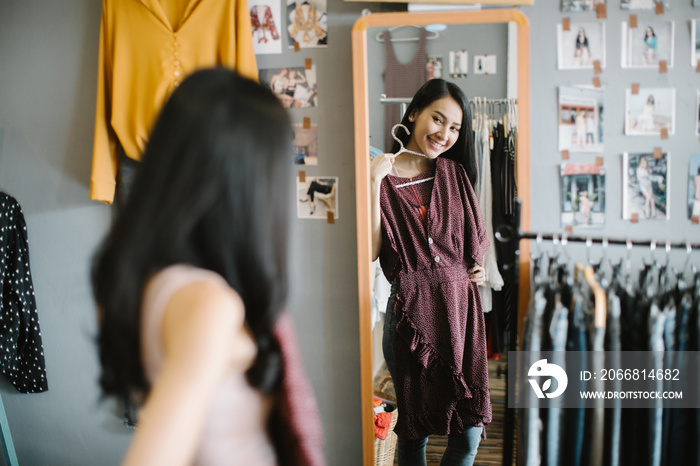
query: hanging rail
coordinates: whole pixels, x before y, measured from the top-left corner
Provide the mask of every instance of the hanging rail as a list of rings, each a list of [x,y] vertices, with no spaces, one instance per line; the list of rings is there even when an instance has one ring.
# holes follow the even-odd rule
[[[598,237],[574,235],[531,232],[525,232],[519,231],[517,234],[517,240],[530,239],[554,241],[558,240],[564,243],[568,242],[599,243],[604,245],[613,244],[624,245],[628,247],[637,246],[644,246],[655,249],[656,245],[674,249],[684,249],[688,251],[696,250],[700,249],[700,243],[696,243],[672,241],[663,240],[659,241],[651,239],[647,240]],[[500,228],[495,234],[498,240],[504,242],[509,242],[514,238]]]

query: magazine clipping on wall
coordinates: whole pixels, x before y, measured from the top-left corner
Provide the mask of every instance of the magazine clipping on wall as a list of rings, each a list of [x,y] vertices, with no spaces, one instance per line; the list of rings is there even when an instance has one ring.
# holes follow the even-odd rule
[[[559,91],[559,108],[558,137],[559,151],[566,150],[573,152],[603,152],[604,148],[603,141],[603,89],[590,86],[582,86],[570,87],[560,86]]]
[[[606,197],[605,192],[605,168],[594,163],[563,163],[560,168],[561,180],[561,227],[569,226],[587,228],[602,228],[605,224]]]
[[[301,219],[314,219],[327,220],[328,216],[328,212],[332,212],[335,219],[339,218],[338,207],[338,185],[339,177],[323,176],[312,177],[306,176],[303,183],[297,175],[297,216]]]
[[[621,9],[637,10],[638,9],[655,9],[657,2],[663,4],[664,11],[670,10],[671,6],[671,0],[621,0]]]
[[[280,22],[281,16],[281,5],[279,1],[271,2],[268,0],[249,0],[248,3],[250,10],[253,39],[253,46],[255,54],[280,54],[282,51],[282,43],[280,26],[284,23]]]
[[[606,4],[606,0],[561,0],[561,11],[564,12],[595,11],[599,3],[600,4]]]
[[[298,45],[299,48],[306,48],[327,47],[328,41],[327,33],[328,29],[326,0],[287,0],[287,11],[288,23],[287,30],[290,48],[294,48]]]
[[[558,56],[557,65],[559,70],[582,69],[593,69],[595,60],[599,62],[601,68],[605,68],[606,64],[605,43],[605,24],[601,22],[587,22],[575,23],[571,22],[568,31],[565,31],[561,23],[557,25],[557,48]]]
[[[297,123],[293,125],[294,134],[293,147],[294,164],[303,165],[318,165],[318,156],[317,151],[318,147],[317,140],[317,124],[314,123],[306,125]]]
[[[688,218],[696,224],[700,222],[700,153],[695,153],[690,155],[688,179]]]
[[[442,78],[443,76],[442,72],[443,68],[442,56],[428,56],[426,60],[426,67],[428,79],[438,78]]]
[[[457,51],[449,51],[449,74],[450,78],[462,78],[468,76],[468,52],[464,50]]]
[[[670,216],[670,196],[671,188],[668,184],[670,177],[670,160],[669,153],[663,152],[658,154],[650,153],[623,153],[623,220],[668,220]]]
[[[697,68],[697,63],[700,58],[700,28],[698,24],[699,20],[694,18],[691,22],[691,65],[693,68]]]
[[[661,134],[662,129],[666,130],[669,135],[675,134],[675,88],[639,88],[637,93],[633,94],[631,89],[626,89],[626,104],[625,135],[650,135]]]
[[[665,61],[668,68],[672,68],[674,60],[674,33],[675,25],[674,21],[657,20],[641,21],[640,19],[636,28],[630,28],[627,22],[622,22],[622,43],[621,64],[622,68],[659,68],[660,61]]]
[[[272,91],[280,100],[285,108],[305,108],[317,106],[317,93],[316,68],[314,64],[310,68],[298,67],[267,69],[263,69],[259,70],[259,78],[261,83]]]

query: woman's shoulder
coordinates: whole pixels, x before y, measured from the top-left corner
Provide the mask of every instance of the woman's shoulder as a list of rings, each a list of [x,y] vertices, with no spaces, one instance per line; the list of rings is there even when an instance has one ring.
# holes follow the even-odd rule
[[[232,355],[239,370],[247,370],[254,359],[257,352],[254,342],[245,323],[245,307],[240,295],[219,275],[214,272],[187,266],[183,268],[169,269],[161,271],[166,277],[171,274],[186,278],[179,281],[179,286],[174,290],[165,304],[163,313],[162,330],[164,349],[177,347],[186,348],[212,360],[219,360],[230,365]]]
[[[175,264],[167,267],[154,274],[147,284],[147,292],[162,293],[167,301],[163,304],[171,305],[173,301],[178,302],[186,300],[197,308],[211,309],[226,308],[233,304],[238,304],[240,298],[237,292],[233,290],[222,276],[213,271],[185,264]]]
[[[168,314],[181,316],[177,320],[194,322],[200,320],[215,327],[215,323],[242,326],[244,319],[244,307],[241,299],[237,292],[230,287],[223,277],[215,272],[184,264],[178,264],[169,266],[155,273],[149,280],[146,286],[143,303],[144,310],[158,320],[158,315],[163,313],[163,320]]]

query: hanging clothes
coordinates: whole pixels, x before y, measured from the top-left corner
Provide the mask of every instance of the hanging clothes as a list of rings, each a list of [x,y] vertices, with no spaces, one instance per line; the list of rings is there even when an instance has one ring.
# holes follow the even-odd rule
[[[384,31],[383,35],[385,55],[384,88],[387,97],[402,98],[411,98],[428,79],[426,64],[427,55],[425,50],[426,38],[426,30],[421,27],[417,50],[413,60],[406,64],[399,62],[394,53],[391,43],[391,37],[389,31]],[[402,116],[399,104],[386,104],[385,109],[385,129],[384,133],[386,138],[385,147],[386,152],[390,152],[394,141],[391,137],[391,130],[394,125],[401,122]]]
[[[491,312],[493,308],[492,290],[498,291],[502,289],[504,281],[499,271],[495,247],[496,242],[493,229],[492,214],[493,195],[491,174],[490,149],[489,143],[491,135],[490,130],[491,122],[486,118],[480,118],[478,132],[478,146],[475,153],[478,154],[479,169],[477,189],[476,193],[486,227],[487,236],[490,246],[484,256],[485,281],[483,285],[479,286],[484,312]]]
[[[515,200],[512,196],[515,194],[512,188],[515,184],[514,175],[515,152],[509,147],[509,138],[502,123],[498,123],[495,129],[491,132],[494,142],[493,149],[490,154],[492,190],[493,197],[492,208],[492,227],[495,232],[504,225],[515,228],[515,217],[513,207]],[[496,312],[492,315],[493,329],[491,333],[494,337],[491,345],[493,353],[499,353],[504,350],[501,334],[508,331],[516,331],[512,326],[516,324],[507,317],[513,314],[516,304],[516,299],[513,295],[513,282],[512,271],[505,268],[506,264],[512,264],[515,260],[515,252],[513,243],[503,243],[498,241],[494,243],[498,264],[498,268],[504,280],[504,284],[500,291],[493,291],[493,308]]]
[[[562,328],[567,328],[565,351],[571,351],[583,368],[590,351],[596,354],[606,350],[605,359],[613,367],[618,367],[622,352],[641,351],[653,353],[653,367],[672,367],[673,352],[698,350],[700,330],[700,274],[696,270],[689,281],[677,272],[673,286],[669,269],[657,263],[645,264],[635,280],[621,263],[611,265],[611,273],[606,274],[597,266],[598,282],[602,283],[606,306],[605,327],[594,325],[595,301],[591,287],[572,279],[566,259],[556,255],[546,258],[541,256],[532,259],[532,301],[525,322],[522,347],[524,351],[562,351],[561,342]],[[665,409],[661,400],[656,399],[650,408],[623,408],[620,400],[614,401],[611,407],[600,402],[591,408],[571,407],[563,411],[550,407],[543,409],[535,399],[530,406],[535,406],[521,413],[523,434],[522,457],[526,459],[525,465],[622,466],[630,465],[661,466],[681,464],[697,465],[700,458],[698,452],[700,409]],[[591,380],[595,391],[620,391],[622,381],[613,379],[607,381]],[[652,382],[654,391],[673,390],[671,382],[658,379]],[[570,379],[576,390],[591,390],[583,382]],[[563,323],[562,307],[568,310],[568,325]],[[697,381],[698,374],[688,374]],[[549,260],[549,268],[542,264]]]
[[[0,191],[0,323],[2,327],[0,331],[0,369],[20,393],[36,393],[48,390],[44,353],[38,314],[30,268],[27,227],[21,207],[14,197]]]
[[[169,8],[165,9],[159,0],[103,0],[98,63],[97,96],[90,198],[107,203],[113,203],[121,147],[128,158],[140,161],[151,128],[164,103],[172,92],[189,73],[202,67],[225,66],[234,69],[242,75],[257,80],[258,72],[253,48],[251,18],[246,0],[185,0],[164,3]]]

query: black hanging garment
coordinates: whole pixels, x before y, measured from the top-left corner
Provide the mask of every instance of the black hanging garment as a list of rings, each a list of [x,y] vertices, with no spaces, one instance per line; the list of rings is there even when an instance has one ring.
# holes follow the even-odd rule
[[[0,369],[20,393],[36,393],[48,390],[44,354],[36,304],[30,269],[26,223],[19,203],[12,197],[0,191]]]

